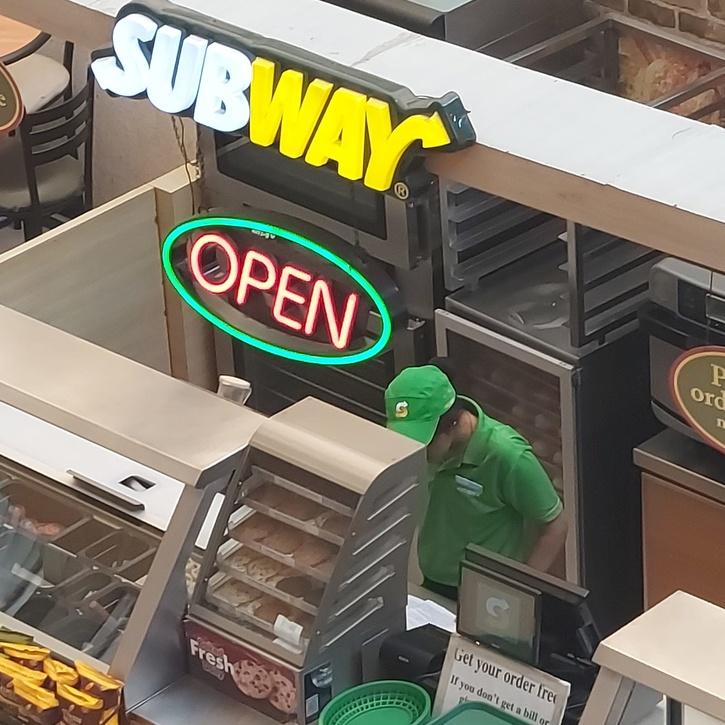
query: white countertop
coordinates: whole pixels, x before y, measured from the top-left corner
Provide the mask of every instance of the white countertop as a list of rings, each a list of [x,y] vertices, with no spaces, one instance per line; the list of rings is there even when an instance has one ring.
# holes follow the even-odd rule
[[[725,720],[725,681],[722,676],[722,651],[725,644],[725,610],[679,590],[606,639],[598,647],[594,661],[617,674],[663,693],[719,720]]]

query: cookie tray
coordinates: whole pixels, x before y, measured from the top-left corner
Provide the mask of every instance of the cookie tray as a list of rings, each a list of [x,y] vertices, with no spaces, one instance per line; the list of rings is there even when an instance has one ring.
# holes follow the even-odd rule
[[[255,483],[269,482],[298,495],[320,504],[327,508],[347,516],[353,517],[355,511],[353,507],[344,504],[329,496],[325,496],[256,466],[252,466],[252,476],[245,481],[244,490],[253,487]]]
[[[266,556],[299,572],[324,583],[328,583],[331,577],[331,571],[327,573],[314,568],[297,564],[293,555],[282,554],[259,542],[249,541],[243,541],[243,545],[250,549]]]
[[[276,520],[335,545],[342,546],[344,542],[343,538],[319,527],[314,523],[314,519],[303,521],[269,507],[264,504],[248,498],[244,498],[244,504],[248,507]]]
[[[294,597],[261,580],[255,578],[236,568],[225,559],[243,546],[235,542],[238,545],[226,553],[225,557],[220,556],[216,559],[219,570],[236,579],[272,597],[290,605],[312,616],[316,616],[319,608],[300,597]]]
[[[206,596],[207,600],[216,607],[222,613],[234,621],[245,620],[258,629],[273,637],[282,639],[276,631],[273,624],[254,616],[254,609],[248,605],[236,607],[230,604],[216,594],[217,590],[232,578],[224,573],[220,572],[210,580]],[[299,647],[303,649],[306,648],[309,642],[309,637],[304,636],[300,639]]]

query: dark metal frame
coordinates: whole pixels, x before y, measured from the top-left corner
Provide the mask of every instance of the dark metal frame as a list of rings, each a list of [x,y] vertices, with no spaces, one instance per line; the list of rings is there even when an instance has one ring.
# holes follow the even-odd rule
[[[36,52],[47,43],[51,36],[50,34],[41,31],[36,38],[26,45],[8,54],[2,58],[3,64],[7,66]]]
[[[92,207],[92,147],[94,80],[89,68],[87,84],[71,99],[51,108],[26,116],[20,125],[20,133],[26,177],[30,196],[30,206],[19,210],[3,209],[0,196],[0,214],[16,224],[22,224],[26,240],[40,234],[45,226],[53,227],[65,220],[58,221],[52,217],[61,214],[79,215]],[[82,192],[51,204],[42,204],[39,198],[36,169],[70,155],[77,157],[83,145],[84,167],[84,183]]]
[[[635,22],[628,22],[624,19],[605,16],[587,22],[507,57],[508,62],[541,71],[546,62],[555,64],[555,70],[548,70],[549,74],[611,93],[617,92],[618,74],[618,39],[622,30],[651,37],[659,42],[686,49],[705,58],[721,63],[724,67],[694,81],[672,93],[656,99],[646,104],[654,108],[669,110],[705,92],[725,85],[725,58],[702,46],[691,44],[684,46],[669,34],[658,32],[654,29],[645,31]],[[725,121],[725,99],[686,116],[695,119],[720,111],[723,115],[720,121]],[[578,46],[583,52],[586,58],[573,64],[566,64],[565,54]]]
[[[453,183],[441,190],[446,285],[451,291],[463,286],[475,287],[481,278],[561,239],[567,246],[567,270],[570,307],[570,338],[572,346],[579,348],[593,342],[603,343],[612,333],[636,324],[636,311],[647,295],[649,269],[661,255],[638,245]],[[648,36],[661,43],[685,49],[723,66],[646,105],[668,111],[710,90],[725,89],[725,55],[693,43],[679,43],[673,35],[643,28],[638,22],[603,15],[507,56],[510,62],[606,92],[616,93],[619,81],[619,39],[622,31]],[[718,113],[720,123],[725,125],[725,97],[686,115],[697,120]]]
[[[592,341],[603,341],[609,333],[636,320],[636,310],[648,295],[647,270],[662,255],[632,243],[584,227],[569,220],[565,238],[567,244],[571,341],[574,346],[581,347]],[[638,26],[612,17],[602,17],[590,21],[513,55],[508,61],[537,70],[545,69],[560,77],[611,93],[616,93],[619,79],[619,38],[622,30],[645,34]],[[646,105],[663,110],[670,110],[710,90],[725,87],[725,61],[703,50],[698,50],[690,46],[689,50],[721,63],[722,67]],[[686,115],[693,119],[699,119],[719,112],[721,124],[725,119],[725,97]],[[651,31],[650,36],[660,42],[675,45],[673,38]],[[587,261],[599,255],[600,270],[595,272]],[[607,255],[608,259],[603,272],[601,269],[602,255]],[[615,282],[618,289],[604,290]]]

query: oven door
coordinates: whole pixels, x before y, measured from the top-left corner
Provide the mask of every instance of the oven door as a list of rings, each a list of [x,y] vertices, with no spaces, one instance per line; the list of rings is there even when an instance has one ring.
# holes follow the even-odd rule
[[[576,443],[576,406],[575,367],[444,310],[437,310],[435,324],[438,355],[450,357],[457,369],[457,378],[454,383],[460,392],[474,399],[495,418],[519,431],[531,444],[536,454],[552,480],[564,504],[570,523],[564,558],[552,573],[579,585],[582,577],[579,546],[580,536],[578,457]]]

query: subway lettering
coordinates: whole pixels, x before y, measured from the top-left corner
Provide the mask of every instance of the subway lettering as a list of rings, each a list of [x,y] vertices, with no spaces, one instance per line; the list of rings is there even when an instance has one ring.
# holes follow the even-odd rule
[[[159,110],[173,114],[191,113],[197,123],[228,134],[248,128],[249,140],[260,147],[276,146],[281,154],[319,168],[333,162],[339,175],[378,191],[390,189],[405,152],[418,143],[424,150],[452,145],[453,141],[438,111],[410,114],[396,121],[388,102],[319,78],[308,79],[304,73],[294,68],[281,69],[271,58],[253,57],[242,51],[157,22],[143,13],[134,12],[119,18],[113,29],[113,55],[96,58],[91,65],[100,87],[115,95],[133,97],[145,94]]]

